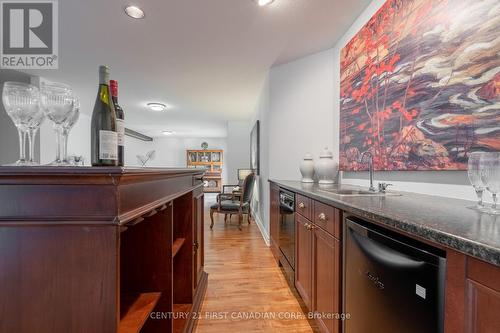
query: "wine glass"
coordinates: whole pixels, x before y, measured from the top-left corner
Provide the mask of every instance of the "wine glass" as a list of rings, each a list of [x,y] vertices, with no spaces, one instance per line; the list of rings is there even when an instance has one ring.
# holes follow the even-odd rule
[[[62,161],[61,156],[62,131],[64,122],[70,117],[74,109],[73,106],[74,102],[73,93],[69,86],[59,83],[42,83],[41,92],[41,104],[46,115],[54,124],[54,129],[56,133],[56,141],[57,145],[56,149],[56,159],[49,165],[56,166],[65,166],[66,164]]]
[[[469,155],[468,164],[468,176],[469,180],[475,191],[478,198],[478,203],[474,206],[466,207],[469,208],[474,209],[482,211],[485,210],[485,206],[483,202],[483,195],[485,188],[484,184],[481,178],[481,173],[483,168],[481,162],[481,158],[483,154],[482,152],[474,152]]]
[[[26,135],[28,130],[28,126],[33,116],[39,112],[39,106],[40,94],[38,88],[30,84],[17,82],[5,82],[2,93],[2,101],[7,113],[18,130],[20,150],[20,156],[18,161],[9,165],[25,166],[30,164],[26,160],[26,153],[25,149],[26,145]]]
[[[69,133],[74,125],[75,125],[79,118],[80,112],[80,102],[78,98],[74,96],[73,105],[73,111],[63,124],[62,127],[62,152],[63,150],[62,159],[62,163],[66,165],[72,165],[68,159],[68,141]]]
[[[481,178],[487,190],[492,194],[493,200],[493,206],[486,212],[493,215],[500,215],[500,210],[497,204],[498,198],[498,194],[500,191],[500,152],[490,152],[488,153],[484,153],[481,158],[481,163],[483,166],[483,171],[481,174]]]
[[[28,165],[35,166],[40,164],[34,160],[35,156],[35,151],[34,153],[35,148],[36,134],[41,125],[44,121],[46,117],[40,106],[35,114],[34,113],[28,124],[27,129],[28,140],[29,146],[29,156]]]

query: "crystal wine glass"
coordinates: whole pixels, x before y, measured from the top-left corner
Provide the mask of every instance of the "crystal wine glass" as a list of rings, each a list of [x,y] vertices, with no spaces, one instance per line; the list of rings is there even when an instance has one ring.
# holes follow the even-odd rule
[[[60,152],[61,152],[62,135],[63,125],[71,115],[74,109],[73,106],[74,102],[73,93],[69,86],[59,83],[43,83],[41,89],[41,103],[45,113],[50,120],[54,123],[54,129],[56,133],[56,140],[57,144],[56,151],[56,160],[49,165],[56,166],[65,166],[66,164],[62,161]]]
[[[34,113],[30,120],[28,124],[27,129],[29,148],[29,156],[28,165],[35,166],[40,164],[34,160],[35,156],[35,151],[34,153],[35,148],[36,134],[41,125],[46,118],[45,114],[40,106],[35,114]]]
[[[486,208],[483,202],[483,195],[485,188],[484,184],[481,178],[482,166],[481,162],[481,158],[483,154],[482,152],[474,152],[469,155],[468,164],[468,176],[469,180],[475,191],[478,198],[477,205],[468,207],[469,208],[478,210],[482,211]]]
[[[69,133],[74,125],[75,125],[79,118],[80,112],[80,102],[78,98],[74,96],[73,105],[73,111],[63,124],[62,127],[62,152],[63,150],[62,158],[62,162],[66,165],[72,165],[68,159],[68,141]]]
[[[20,148],[20,155],[19,160],[11,165],[25,166],[30,164],[26,160],[26,153],[25,149],[26,145],[26,134],[28,130],[28,126],[30,121],[39,110],[40,93],[38,88],[32,85],[26,83],[12,82],[5,82],[2,93],[2,100],[7,113],[14,123],[18,131]]]
[[[483,166],[483,171],[481,174],[481,178],[487,190],[492,193],[493,201],[493,206],[486,212],[493,215],[500,215],[500,210],[497,204],[498,198],[498,193],[500,193],[500,152],[490,152],[488,153],[484,153],[481,158],[481,163]]]

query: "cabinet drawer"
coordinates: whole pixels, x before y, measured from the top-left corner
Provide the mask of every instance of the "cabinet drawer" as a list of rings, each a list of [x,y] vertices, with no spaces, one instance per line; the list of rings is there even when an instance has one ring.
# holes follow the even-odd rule
[[[315,224],[331,234],[340,240],[341,234],[341,214],[340,210],[328,205],[322,203],[314,200],[314,206],[313,213],[314,215],[312,220]]]
[[[295,208],[297,213],[310,220],[312,220],[312,200],[309,198],[298,194],[297,193],[295,203],[296,201],[296,206]]]

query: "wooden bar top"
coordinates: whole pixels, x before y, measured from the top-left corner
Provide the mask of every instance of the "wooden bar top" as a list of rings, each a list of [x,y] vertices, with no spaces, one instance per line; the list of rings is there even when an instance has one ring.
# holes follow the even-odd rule
[[[187,168],[132,168],[110,167],[5,167],[0,167],[0,224],[107,224],[122,225],[133,222],[145,214],[161,207],[174,198],[191,191],[202,184],[203,169]]]

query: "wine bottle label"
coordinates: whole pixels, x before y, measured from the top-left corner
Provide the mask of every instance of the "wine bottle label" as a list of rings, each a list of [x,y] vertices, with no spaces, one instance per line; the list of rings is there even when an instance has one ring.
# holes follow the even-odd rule
[[[99,159],[110,160],[117,160],[118,156],[118,137],[117,133],[113,131],[109,131],[101,130],[99,133]]]
[[[125,144],[125,123],[123,119],[117,119],[116,122],[117,133],[118,141],[118,146],[124,146]]]

